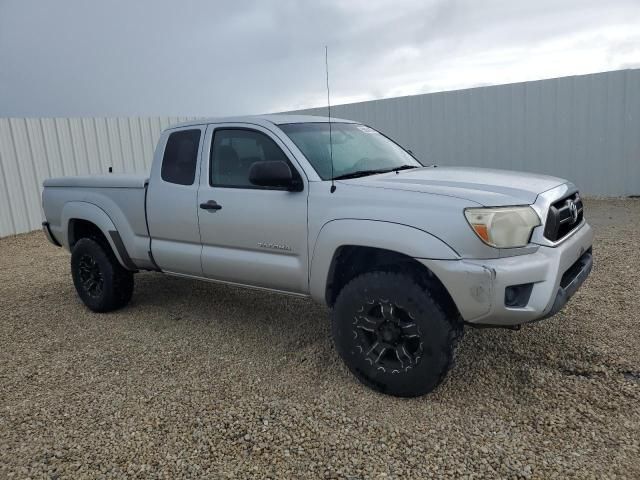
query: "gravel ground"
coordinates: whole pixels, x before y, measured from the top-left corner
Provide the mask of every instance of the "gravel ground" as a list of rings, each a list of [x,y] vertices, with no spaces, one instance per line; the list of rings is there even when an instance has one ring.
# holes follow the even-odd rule
[[[467,329],[456,364],[445,383],[433,394],[417,399],[398,399],[378,394],[360,385],[339,361],[331,343],[327,311],[309,301],[217,285],[176,279],[150,273],[138,275],[133,302],[117,314],[93,314],[81,305],[73,290],[67,253],[48,244],[40,232],[0,240],[0,478],[162,477],[261,478],[640,478],[640,253],[640,200],[592,200],[587,203],[589,219],[596,228],[595,267],[591,277],[565,310],[555,317],[516,331]]]

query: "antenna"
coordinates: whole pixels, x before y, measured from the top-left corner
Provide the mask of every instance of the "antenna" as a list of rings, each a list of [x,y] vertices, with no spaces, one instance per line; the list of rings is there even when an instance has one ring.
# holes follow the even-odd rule
[[[330,151],[331,173],[331,185],[330,192],[334,193],[336,189],[334,175],[333,153],[332,148],[332,134],[331,111],[330,96],[329,81],[328,58],[328,48],[329,47],[325,46],[325,60],[326,76],[327,98],[329,131]]]

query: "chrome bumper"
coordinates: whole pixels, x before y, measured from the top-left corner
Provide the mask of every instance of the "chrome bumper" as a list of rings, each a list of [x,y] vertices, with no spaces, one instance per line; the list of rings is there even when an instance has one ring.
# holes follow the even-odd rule
[[[436,260],[418,259],[437,276],[448,290],[464,320],[470,323],[482,325],[511,326],[530,322],[551,316],[558,312],[579,288],[590,273],[592,266],[592,251],[593,231],[586,222],[563,242],[555,246],[539,246],[534,253],[510,257],[485,260]],[[526,304],[520,307],[508,307],[505,302],[505,289],[510,286],[532,284],[531,292]]]

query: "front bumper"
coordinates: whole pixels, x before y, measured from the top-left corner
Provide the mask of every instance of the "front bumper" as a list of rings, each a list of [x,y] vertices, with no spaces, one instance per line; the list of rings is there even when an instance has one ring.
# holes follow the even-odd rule
[[[555,246],[539,246],[534,253],[503,258],[484,260],[436,260],[418,259],[440,279],[451,296],[464,320],[469,323],[481,325],[512,326],[530,322],[551,316],[558,312],[579,288],[591,271],[593,231],[586,222],[562,242]],[[510,286],[533,283],[529,299],[523,307],[508,307],[505,302],[505,289]]]

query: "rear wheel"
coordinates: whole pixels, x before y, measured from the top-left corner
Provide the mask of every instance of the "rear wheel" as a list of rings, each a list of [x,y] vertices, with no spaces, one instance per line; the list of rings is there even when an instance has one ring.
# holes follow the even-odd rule
[[[134,287],[133,273],[123,268],[111,250],[110,246],[100,239],[90,238],[82,238],[74,246],[71,258],[71,271],[75,288],[80,298],[87,307],[96,312],[108,312],[125,306],[131,299]]]
[[[360,275],[347,284],[340,293],[334,306],[332,328],[337,350],[352,373],[364,384],[383,393],[397,396],[410,397],[426,394],[434,389],[442,382],[452,363],[456,341],[460,335],[462,327],[456,319],[448,319],[439,304],[433,299],[428,291],[408,275],[388,272],[372,272]]]

